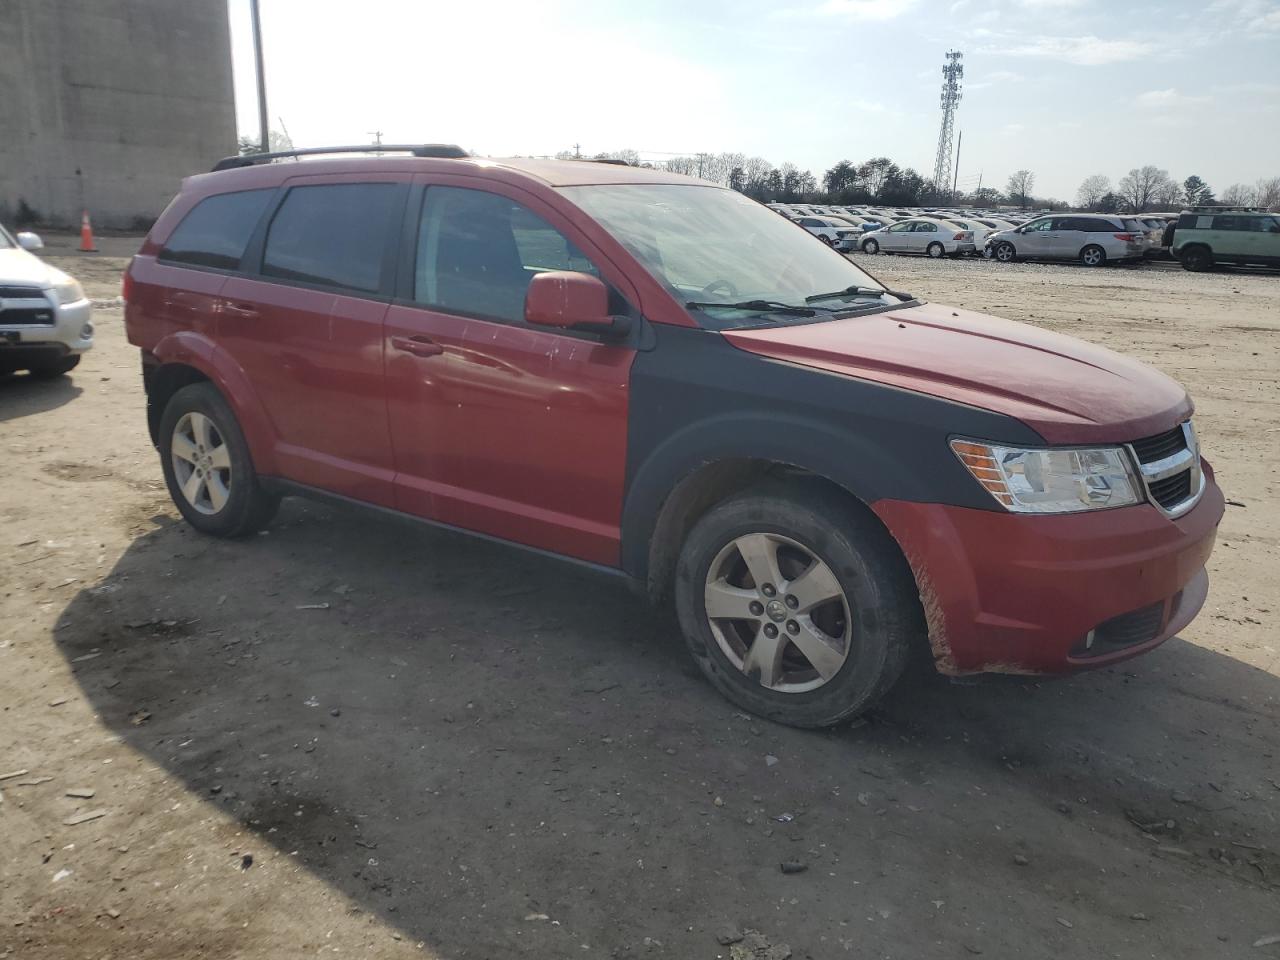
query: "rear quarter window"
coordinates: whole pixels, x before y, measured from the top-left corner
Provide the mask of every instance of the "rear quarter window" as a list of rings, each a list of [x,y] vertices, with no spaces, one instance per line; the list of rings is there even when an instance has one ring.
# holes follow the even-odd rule
[[[171,234],[157,258],[165,262],[229,270],[238,269],[249,240],[274,192],[272,188],[212,195],[199,202],[188,213]]]

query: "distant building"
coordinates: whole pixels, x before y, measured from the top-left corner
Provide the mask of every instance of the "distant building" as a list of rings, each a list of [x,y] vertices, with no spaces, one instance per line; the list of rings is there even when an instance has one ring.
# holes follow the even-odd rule
[[[237,152],[228,12],[226,0],[0,0],[0,220],[12,224],[25,209],[46,224],[74,226],[85,208],[96,226],[126,228],[143,226],[160,213],[185,176],[209,170],[216,159]]]

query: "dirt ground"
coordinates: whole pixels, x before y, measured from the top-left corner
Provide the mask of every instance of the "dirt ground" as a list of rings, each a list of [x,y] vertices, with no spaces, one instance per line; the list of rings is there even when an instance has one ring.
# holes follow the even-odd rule
[[[1176,375],[1196,397],[1201,441],[1231,502],[1220,532],[1207,608],[1184,635],[1130,664],[1060,682],[959,684],[911,675],[868,722],[820,734],[782,728],[741,715],[701,680],[666,618],[620,587],[570,566],[376,516],[289,500],[268,532],[243,543],[207,540],[177,521],[146,434],[138,362],[115,304],[97,310],[98,345],[72,376],[50,384],[12,377],[0,389],[0,777],[0,832],[0,956],[59,960],[306,957],[591,958],[1215,958],[1280,956],[1280,945],[1253,945],[1280,932],[1280,666],[1277,650],[1280,275],[930,261],[855,256],[887,282],[925,297],[1029,321],[1129,352]],[[82,279],[93,297],[115,298],[124,259],[53,252],[49,258]]]

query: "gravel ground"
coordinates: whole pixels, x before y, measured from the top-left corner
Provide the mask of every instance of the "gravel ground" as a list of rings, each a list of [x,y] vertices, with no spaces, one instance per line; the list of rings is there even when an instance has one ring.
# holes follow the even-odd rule
[[[43,385],[14,376],[0,388],[0,777],[0,832],[0,955],[27,958],[586,957],[1133,958],[1280,957],[1280,945],[1253,947],[1280,930],[1280,663],[1276,647],[1280,326],[1280,276],[913,260],[854,256],[886,282],[925,297],[1029,321],[1127,351],[1178,376],[1196,396],[1202,442],[1231,501],[1211,564],[1212,590],[1205,612],[1183,635],[1136,662],[1064,681],[954,685],[932,676],[909,676],[868,722],[822,734],[783,729],[739,714],[699,679],[669,621],[620,588],[575,569],[484,543],[349,511],[289,501],[267,534],[235,544],[201,538],[176,520],[146,435],[136,353],[125,343],[119,306],[98,309],[99,346],[69,378]],[[116,297],[123,259],[50,254],[102,300]]]

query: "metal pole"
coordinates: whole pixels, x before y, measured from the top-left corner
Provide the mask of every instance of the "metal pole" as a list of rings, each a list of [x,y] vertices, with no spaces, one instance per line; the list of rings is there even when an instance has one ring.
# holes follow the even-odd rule
[[[963,134],[962,130],[958,132],[955,163],[955,168],[952,193],[949,202],[954,202],[956,194],[956,187],[958,183],[958,175]]]
[[[259,0],[250,0],[250,4],[257,84],[258,105],[260,132],[260,152],[269,152],[269,117],[267,106],[263,51],[259,7]]]

